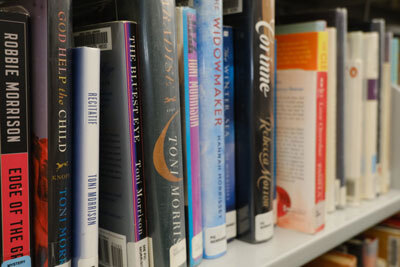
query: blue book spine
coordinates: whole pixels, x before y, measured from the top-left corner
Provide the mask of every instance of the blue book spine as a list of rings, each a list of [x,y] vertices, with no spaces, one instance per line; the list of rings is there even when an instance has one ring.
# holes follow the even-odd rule
[[[398,72],[399,54],[399,38],[393,38],[392,42],[391,63],[391,80],[392,84],[398,84]]]
[[[73,106],[74,113],[73,142],[74,163],[73,170],[73,203],[74,207],[73,226],[73,266],[98,266],[98,241],[99,185],[99,121],[100,85],[100,49],[94,48],[83,47],[73,49],[74,73],[74,82],[73,93],[74,97]]]
[[[225,219],[226,215],[225,188],[224,119],[223,65],[223,39],[222,0],[195,0],[194,5],[197,11],[197,25],[198,47],[200,99],[200,158],[202,189],[203,238],[204,242],[204,258],[215,258],[224,254],[227,248]]]
[[[227,239],[230,240],[236,237],[237,233],[236,215],[235,186],[235,152],[234,107],[234,62],[233,31],[232,27],[224,26],[224,36],[223,40],[224,52],[224,89],[225,123],[225,172],[226,206],[226,227]]]
[[[195,266],[200,264],[203,256],[203,239],[202,226],[201,203],[200,155],[199,130],[199,96],[198,73],[196,11],[188,7],[178,7],[176,15],[177,27],[177,37],[179,61],[180,67],[179,69],[181,78],[180,81],[180,94],[182,118],[184,172],[185,178],[185,193],[186,197],[185,206],[186,227],[187,239],[187,253],[190,266]]]

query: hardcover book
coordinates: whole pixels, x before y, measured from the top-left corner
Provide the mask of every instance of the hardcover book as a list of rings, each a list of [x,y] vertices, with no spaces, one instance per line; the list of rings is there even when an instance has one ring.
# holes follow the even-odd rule
[[[345,77],[347,54],[347,9],[343,8],[336,8],[323,11],[312,11],[284,16],[278,18],[279,23],[283,24],[308,21],[313,20],[326,20],[327,26],[336,28],[337,36],[337,62],[336,78],[337,86],[336,94],[337,98],[336,103],[337,110],[336,123],[336,167],[334,171],[337,178],[338,187],[336,190],[336,194],[338,198],[338,207],[342,208],[346,206],[346,192],[345,169],[345,147],[344,143],[345,133],[345,111],[343,107],[345,106]],[[328,170],[327,172],[329,176],[333,171],[329,169],[332,165],[332,161],[327,164]]]
[[[194,266],[200,264],[203,254],[203,240],[202,225],[201,202],[200,152],[199,139],[199,93],[198,70],[197,43],[197,35],[196,12],[194,9],[186,7],[178,7],[176,10],[177,34],[177,41],[179,64],[180,95],[182,118],[183,155],[184,165],[185,193],[185,208],[187,247],[187,253],[190,266]]]
[[[264,242],[273,236],[274,219],[273,212],[274,140],[274,101],[275,39],[275,0],[264,1],[257,0],[255,1],[224,1],[224,22],[234,28],[234,37],[235,87],[239,89],[235,91],[235,141],[236,183],[237,233],[239,239],[252,243]]]
[[[73,73],[73,108],[74,112],[73,133],[73,156],[76,161],[73,167],[73,207],[74,211],[73,224],[73,265],[79,267],[98,267],[98,230],[99,208],[99,132],[100,124],[99,120],[100,90],[100,50],[96,48],[81,47],[73,49],[72,54],[74,64]]]
[[[237,233],[236,213],[235,176],[235,137],[234,102],[234,62],[233,31],[232,27],[224,26],[224,36],[223,40],[224,52],[224,99],[225,121],[224,125],[225,129],[225,180],[226,202],[226,222],[227,240],[230,240],[236,237]]]
[[[223,54],[223,31],[222,8],[222,0],[194,0],[194,6],[197,11],[197,25],[198,53],[199,62],[200,122],[200,155],[202,190],[202,214],[203,218],[204,254],[204,258],[213,258],[218,257],[225,253],[227,248],[226,231],[226,210],[225,187],[225,157],[224,146],[225,142],[224,123],[224,90],[223,86],[224,78],[223,65],[224,61]],[[212,4],[213,8],[209,8]]]
[[[277,160],[278,225],[278,226],[289,228],[308,233],[314,233],[324,228],[325,220],[325,195],[326,129],[328,48],[328,31],[324,31],[296,33],[277,35]],[[303,60],[308,56],[310,60]],[[296,46],[300,49],[292,49]]]
[[[20,2],[29,12],[31,16],[32,58],[31,67],[32,71],[31,82],[33,111],[32,138],[33,148],[33,186],[32,190],[33,198],[33,232],[35,261],[33,266],[71,266],[71,222],[71,196],[72,148],[71,137],[72,133],[71,90],[72,85],[71,72],[70,49],[72,45],[71,11],[71,1],[39,0],[21,0]]]
[[[117,19],[133,19],[137,21],[139,26],[139,48],[141,75],[140,79],[143,85],[143,131],[145,135],[144,143],[145,169],[147,196],[147,203],[149,235],[149,252],[150,265],[159,267],[168,266],[186,266],[186,244],[184,200],[183,162],[181,117],[178,70],[178,58],[176,42],[176,22],[175,15],[176,9],[174,0],[117,0]]]
[[[30,85],[29,72],[30,62],[29,58],[30,40],[28,35],[29,29],[29,17],[26,11],[20,7],[10,7],[0,9],[0,64],[1,68],[0,77],[1,88],[0,93],[0,121],[1,143],[0,147],[1,201],[1,209],[0,234],[1,238],[0,249],[0,262],[2,266],[21,266],[26,267],[31,266],[31,250],[30,195],[30,134],[29,89]]]
[[[100,112],[100,196],[99,264],[106,267],[118,266],[149,266],[146,212],[146,194],[144,182],[143,134],[142,103],[142,85],[139,80],[142,73],[139,67],[140,57],[138,51],[137,28],[136,23],[127,21],[118,21],[85,26],[74,32],[75,45],[96,47],[101,49]]]
[[[362,155],[363,145],[362,141],[363,137],[363,96],[365,92],[363,85],[364,81],[364,72],[363,68],[364,60],[364,56],[363,52],[364,46],[364,36],[362,32],[358,31],[356,32],[350,32],[347,37],[348,57],[346,72],[346,81],[345,108],[347,112],[345,119],[345,160],[346,166],[345,170],[347,191],[347,199],[350,204],[356,205],[360,203],[361,197],[362,171]]]
[[[377,130],[378,104],[377,100],[378,90],[378,64],[379,38],[377,32],[366,32],[364,35],[364,50],[363,58],[365,59],[364,64],[364,84],[365,82],[363,97],[364,104],[363,113],[363,173],[362,194],[363,198],[371,199],[375,198],[378,192],[377,165],[376,166],[377,148]]]

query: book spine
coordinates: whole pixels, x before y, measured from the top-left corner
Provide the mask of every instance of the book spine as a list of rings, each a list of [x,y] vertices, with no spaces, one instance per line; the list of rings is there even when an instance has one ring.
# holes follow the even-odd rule
[[[28,16],[20,14],[0,13],[0,62],[1,66],[0,79],[1,88],[0,93],[0,110],[1,154],[0,162],[1,170],[1,230],[0,263],[4,266],[31,266],[30,249],[30,203],[29,190],[30,186],[29,151],[30,140],[29,123],[29,76],[28,69],[29,65],[28,54],[29,45],[28,36]]]
[[[317,88],[316,101],[316,149],[315,156],[316,154],[315,175],[316,183],[315,200],[316,208],[315,227],[316,231],[323,229],[325,222],[325,200],[326,154],[326,137],[327,105],[327,88],[328,84],[327,82],[328,76],[327,72],[328,66],[328,31],[318,33],[318,57],[319,65],[318,63],[317,81],[316,90]]]
[[[71,72],[70,49],[72,45],[71,4],[71,0],[61,1],[48,1],[47,13],[48,19],[48,98],[48,156],[47,167],[48,191],[47,195],[48,205],[48,245],[47,252],[48,266],[70,266],[71,254],[71,244],[72,240],[71,235],[71,179],[72,163],[71,158],[72,154],[71,131],[72,116],[71,107],[72,102],[71,89]]]
[[[274,216],[273,221],[274,221],[274,225],[277,225],[278,215],[278,209],[277,188],[277,123],[278,125],[277,116],[277,64],[274,64],[274,102],[273,113],[274,119],[273,140],[273,194],[273,212]],[[277,42],[275,38],[274,43],[275,43],[274,48],[274,62],[277,62]]]
[[[348,61],[346,71],[347,88],[350,88],[346,92],[346,104],[345,108],[349,113],[346,118],[345,126],[346,126],[346,141],[345,145],[346,163],[347,164],[346,173],[347,201],[352,204],[355,205],[359,204],[360,198],[362,160],[362,85],[363,81],[362,74],[363,76],[362,61],[358,58],[350,58]]]
[[[233,34],[233,28],[224,26],[224,32],[223,44],[224,46],[224,90],[225,134],[225,172],[226,206],[226,223],[227,239],[230,240],[236,237],[237,232],[236,215],[235,188],[235,133],[234,129],[235,125],[234,120],[234,79]]]
[[[378,184],[377,183],[377,163],[376,159],[377,155],[377,132],[373,129],[377,129],[378,113],[378,83],[378,51],[379,49],[378,34],[374,32],[364,34],[365,46],[365,79],[364,106],[363,118],[364,124],[364,153],[363,151],[364,159],[364,173],[363,198],[372,199],[376,197]]]
[[[399,38],[396,38],[396,37],[392,39],[392,43],[391,60],[391,83],[397,85],[398,77],[398,72],[399,54]]]
[[[377,101],[378,105],[377,122],[377,141],[376,145],[377,145],[376,153],[377,175],[378,183],[381,179],[380,175],[381,163],[381,137],[382,133],[381,114],[383,109],[384,109],[381,97],[383,88],[383,69],[384,61],[385,39],[385,20],[381,19],[373,19],[371,23],[371,30],[378,33],[378,68]],[[380,188],[378,188],[377,192],[380,193]]]
[[[264,242],[273,236],[273,180],[274,122],[274,76],[275,64],[274,60],[275,20],[274,15],[275,1],[270,0],[266,1],[242,1],[236,6],[225,11],[225,22],[235,28],[234,35],[235,84],[236,88],[249,88],[249,90],[236,90],[235,95],[235,144],[236,162],[241,164],[236,164],[236,197],[238,236],[241,240],[253,243]]]
[[[337,142],[336,153],[336,173],[339,186],[336,186],[336,193],[338,201],[338,208],[344,208],[346,205],[346,198],[345,159],[345,125],[344,127],[345,117],[344,107],[345,103],[345,69],[346,71],[347,49],[347,10],[343,8],[336,12],[337,43],[337,114],[336,121],[337,119],[336,132],[337,130],[336,138]]]
[[[147,199],[150,265],[159,267],[168,266],[180,266],[186,264],[186,249],[184,203],[182,147],[180,101],[179,90],[177,48],[176,44],[175,1],[171,0],[149,0],[143,1],[135,0],[137,10],[140,15],[138,19],[139,31],[139,48],[141,75],[143,89],[143,124],[145,136],[144,142],[145,172]]]
[[[274,127],[274,77],[275,64],[274,60],[275,54],[274,48],[275,32],[274,25],[275,27],[275,0],[267,1],[255,1],[255,5],[252,10],[253,14],[252,24],[253,32],[253,47],[254,85],[251,105],[252,109],[251,119],[249,127],[254,127],[250,139],[254,143],[255,151],[253,151],[251,166],[253,170],[251,183],[253,188],[253,195],[250,195],[254,200],[253,214],[249,213],[253,225],[252,242],[260,242],[265,241],[271,238],[273,234],[273,186],[274,160],[273,156],[274,146],[273,133]]]
[[[145,198],[144,168],[143,151],[143,129],[142,125],[143,119],[142,102],[142,91],[141,84],[139,80],[139,58],[137,46],[137,39],[138,35],[136,23],[124,23],[126,76],[126,98],[128,101],[129,125],[130,162],[131,166],[132,180],[133,213],[134,233],[134,242],[128,242],[127,247],[128,266],[133,264],[136,266],[148,266],[148,245],[147,232]]]
[[[326,138],[327,142],[326,153],[327,151],[326,160],[326,210],[328,213],[335,211],[336,207],[335,200],[335,182],[337,178],[336,175],[336,129],[337,121],[336,123],[337,107],[337,43],[337,29],[332,27],[327,29],[328,31],[329,48],[328,61],[328,85],[327,100],[328,98],[327,107],[327,136]]]
[[[225,253],[227,248],[225,216],[226,216],[225,189],[225,176],[224,147],[225,141],[224,137],[223,72],[223,45],[222,0],[213,1],[203,1],[197,0],[193,2],[197,12],[198,29],[197,27],[198,45],[199,71],[200,99],[200,155],[202,190],[202,209],[204,233],[204,258],[213,258],[218,257]],[[213,8],[209,8],[212,3]]]
[[[74,237],[73,246],[73,265],[85,267],[88,266],[93,267],[98,266],[98,247],[99,177],[99,115],[100,93],[100,50],[93,48],[74,48],[72,56],[74,64],[73,73],[73,100],[74,117],[73,128],[73,154],[75,161],[73,168],[73,185],[74,189],[73,198],[74,217],[73,218],[73,233]]]
[[[182,25],[181,33],[182,40],[178,39],[178,49],[183,49],[177,53],[183,52],[183,74],[183,83],[181,86],[181,109],[184,116],[182,116],[182,123],[184,151],[184,167],[186,183],[186,189],[187,199],[186,208],[188,248],[188,257],[190,262],[190,266],[194,266],[200,264],[203,254],[203,238],[202,227],[201,204],[200,156],[199,133],[199,91],[198,72],[197,39],[196,13],[194,9],[186,8],[177,8],[181,13],[177,18],[177,23]]]

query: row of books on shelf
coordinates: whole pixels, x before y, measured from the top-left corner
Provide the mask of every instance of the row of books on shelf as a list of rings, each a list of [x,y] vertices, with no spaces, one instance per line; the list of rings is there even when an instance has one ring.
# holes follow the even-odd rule
[[[397,214],[375,226],[361,234],[349,240],[330,251],[324,254],[304,265],[306,267],[318,267],[322,266],[329,267],[387,267],[391,266],[395,267],[400,266],[400,249],[399,245],[400,239],[400,214]]]
[[[399,40],[386,32],[384,20],[378,19],[363,23],[348,22],[346,9],[341,8],[319,12],[282,16],[275,27],[275,0],[235,1],[195,1],[188,6],[176,7],[174,0],[90,1],[21,0],[0,5],[0,62],[2,66],[0,95],[2,239],[1,260],[8,266],[130,266],[195,266],[204,258],[216,258],[226,253],[228,240],[235,238],[252,243],[264,242],[273,237],[274,225],[313,234],[324,228],[327,213],[387,193],[390,185],[390,150],[391,84],[398,81]]]

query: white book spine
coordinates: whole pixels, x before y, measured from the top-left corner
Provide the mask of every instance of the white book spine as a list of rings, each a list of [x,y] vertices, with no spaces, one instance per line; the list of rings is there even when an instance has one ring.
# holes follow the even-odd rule
[[[96,48],[91,48],[83,47],[81,48],[75,48],[73,53],[74,65],[74,130],[73,141],[74,165],[73,169],[74,203],[73,230],[74,234],[73,255],[73,266],[82,267],[98,267],[98,213],[99,193],[98,189],[99,167],[99,126],[100,78],[100,50]]]
[[[363,141],[364,147],[363,172],[364,176],[363,189],[363,197],[367,199],[372,199],[376,197],[378,185],[376,159],[377,161],[377,133],[378,107],[377,95],[378,83],[378,33],[374,32],[364,33],[364,47],[365,69],[364,92],[364,106],[363,119],[364,127],[363,131],[364,135]]]
[[[336,28],[327,28],[329,45],[328,62],[328,74],[327,97],[327,114],[326,147],[326,210],[328,213],[335,211],[335,190],[336,168],[336,120],[337,106],[336,102],[337,96],[337,74],[336,76],[337,68],[337,37]]]
[[[383,85],[381,93],[382,106],[381,119],[382,126],[381,127],[382,131],[381,140],[381,173],[380,182],[381,180],[380,192],[384,194],[389,191],[390,183],[390,148],[391,144],[390,142],[391,122],[390,124],[391,116],[391,67],[390,62],[385,62],[383,65]]]
[[[363,134],[362,130],[363,122],[363,81],[364,77],[363,62],[363,58],[362,54],[364,41],[362,32],[353,32],[348,34],[348,55],[349,59],[347,64],[346,73],[346,84],[345,111],[346,115],[345,120],[345,172],[347,187],[347,199],[350,204],[359,204],[361,197],[362,156],[362,138]]]

